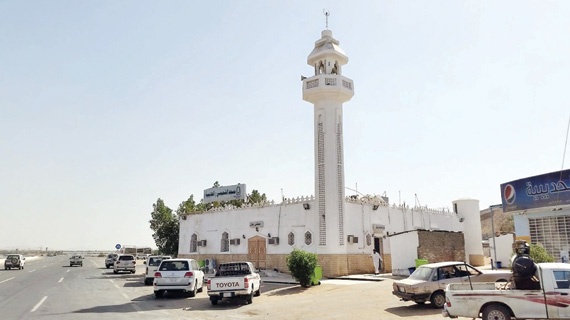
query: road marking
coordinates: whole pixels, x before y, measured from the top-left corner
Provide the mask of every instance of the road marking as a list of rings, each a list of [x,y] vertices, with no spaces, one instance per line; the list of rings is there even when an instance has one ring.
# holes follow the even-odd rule
[[[63,277],[57,282],[60,283],[65,279]]]
[[[16,277],[14,277],[1,281],[0,282],[1,283],[3,283],[11,280],[15,278]]]
[[[70,272],[70,270],[65,271],[68,272]]]
[[[118,289],[120,289],[120,287],[116,284],[113,285]]]
[[[112,283],[113,283],[115,282],[111,279],[107,279]]]
[[[44,265],[44,266],[41,267],[43,268],[48,267],[46,266],[48,265]]]
[[[97,268],[98,266],[98,264],[92,260],[90,260]]]
[[[31,273],[37,270],[34,270],[36,269],[29,271]]]
[[[136,304],[132,304],[133,307],[137,313],[141,313],[142,314],[143,312],[141,308]]]
[[[44,296],[34,307],[31,311],[31,312],[35,312],[47,298],[47,296]]]
[[[130,300],[127,294],[123,293],[121,294],[128,300]]]

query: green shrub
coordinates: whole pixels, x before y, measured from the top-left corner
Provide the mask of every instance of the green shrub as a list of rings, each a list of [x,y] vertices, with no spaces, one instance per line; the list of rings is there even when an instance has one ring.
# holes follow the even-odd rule
[[[302,250],[294,249],[291,253],[286,259],[287,265],[293,277],[298,280],[302,287],[309,287],[311,283],[311,278],[318,261],[316,254],[307,252]]]
[[[549,262],[554,262],[554,259],[546,250],[541,244],[530,244],[530,256],[532,260],[536,263]]]

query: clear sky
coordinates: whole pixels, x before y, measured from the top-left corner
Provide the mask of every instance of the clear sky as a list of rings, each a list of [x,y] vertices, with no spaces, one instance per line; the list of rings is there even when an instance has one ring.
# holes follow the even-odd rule
[[[155,247],[148,222],[153,203],[161,197],[172,210],[192,194],[199,201],[216,180],[225,185],[244,183],[273,199],[314,195],[313,106],[302,100],[300,75],[312,76],[313,69],[305,62],[325,26],[323,8],[330,10],[329,27],[350,59],[342,74],[354,80],[355,96],[344,106],[345,186],[365,194],[387,194],[391,202],[450,209],[452,200],[463,198],[479,199],[481,209],[501,202],[499,184],[520,178],[570,168],[570,150],[562,164],[570,107],[570,1],[139,1],[12,1],[0,1],[0,248],[112,249],[116,243]]]

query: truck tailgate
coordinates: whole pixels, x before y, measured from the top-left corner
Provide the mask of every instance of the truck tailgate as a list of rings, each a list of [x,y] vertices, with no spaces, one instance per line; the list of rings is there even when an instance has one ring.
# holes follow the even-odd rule
[[[211,287],[210,292],[217,292],[230,291],[245,290],[244,277],[215,277],[211,278]]]

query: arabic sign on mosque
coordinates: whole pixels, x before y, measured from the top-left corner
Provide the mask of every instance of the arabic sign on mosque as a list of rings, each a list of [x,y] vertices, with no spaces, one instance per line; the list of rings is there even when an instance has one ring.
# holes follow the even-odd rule
[[[218,201],[218,202],[223,201],[240,200],[238,199],[246,200],[246,184],[238,184],[236,185],[226,186],[222,186],[215,188],[211,188],[204,190],[204,195],[203,202],[208,203]]]
[[[504,212],[524,210],[545,207],[570,205],[570,170],[563,170],[521,179],[502,184],[500,185],[501,191],[502,203]]]

